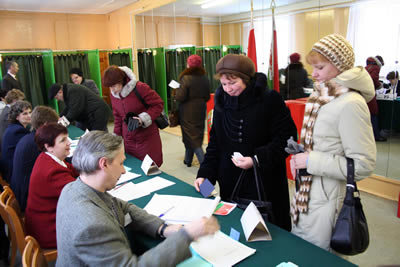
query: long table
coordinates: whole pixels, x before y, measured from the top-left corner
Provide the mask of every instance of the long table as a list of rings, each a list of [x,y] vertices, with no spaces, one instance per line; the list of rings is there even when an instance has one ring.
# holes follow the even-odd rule
[[[275,266],[283,262],[291,261],[299,266],[315,267],[325,266],[323,267],[336,266],[357,266],[349,262],[310,243],[272,224],[267,222],[267,226],[272,236],[272,241],[246,242],[240,220],[243,213],[241,209],[237,208],[226,216],[217,216],[222,232],[229,235],[231,227],[240,232],[240,242],[252,248],[256,249],[256,253],[242,261],[236,266]],[[168,194],[189,196],[196,197],[203,197],[192,186],[166,173],[159,174],[159,176],[171,181],[175,182],[175,185],[157,191],[158,194]],[[134,234],[128,231],[129,238],[134,247],[138,246],[141,248],[134,248],[135,252],[142,252],[157,245],[162,240],[155,240],[143,235]],[[129,155],[126,155],[125,165],[132,168],[132,172],[141,174],[142,176],[132,181],[135,183],[139,183],[151,178],[145,175],[140,167],[141,161]],[[143,208],[149,202],[153,194],[131,201],[131,203]],[[69,133],[71,138],[77,137],[83,133],[81,130],[70,126]]]

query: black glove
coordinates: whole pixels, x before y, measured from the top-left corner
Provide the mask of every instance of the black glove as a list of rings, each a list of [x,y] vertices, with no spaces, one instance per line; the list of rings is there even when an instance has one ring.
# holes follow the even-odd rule
[[[138,128],[139,128],[140,124],[139,120],[131,117],[129,118],[128,127],[128,131],[133,131]]]

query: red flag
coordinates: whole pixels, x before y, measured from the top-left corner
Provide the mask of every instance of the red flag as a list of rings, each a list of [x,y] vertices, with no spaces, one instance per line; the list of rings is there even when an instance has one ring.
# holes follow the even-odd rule
[[[254,63],[256,72],[257,72],[257,63],[256,48],[256,44],[254,32],[253,15],[253,1],[251,1],[251,28],[249,33],[248,44],[247,55],[253,62]]]
[[[254,32],[254,28],[252,28],[249,33],[248,45],[247,56],[254,62],[255,66],[255,70],[257,71],[257,62],[256,49],[256,45]]]
[[[275,24],[274,9],[272,9],[272,34],[271,47],[269,65],[268,78],[268,82],[269,88],[276,90],[277,92],[281,91],[279,89],[279,76],[277,50],[277,37]]]

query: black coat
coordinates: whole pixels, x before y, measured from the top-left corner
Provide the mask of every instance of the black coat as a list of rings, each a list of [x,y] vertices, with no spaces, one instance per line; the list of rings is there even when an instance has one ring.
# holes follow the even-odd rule
[[[94,93],[88,88],[84,86],[80,85],[72,84],[63,84],[63,93],[64,97],[65,107],[60,116],[64,116],[71,122],[75,120],[79,122],[84,125],[86,129],[93,130],[107,130],[107,125],[108,119],[111,114],[111,110],[107,104],[99,96]]]
[[[277,92],[268,89],[266,75],[258,72],[247,88],[237,97],[232,97],[225,93],[221,86],[216,90],[213,122],[209,144],[207,148],[204,161],[200,167],[197,177],[207,178],[214,184],[219,181],[221,198],[229,201],[233,189],[242,170],[232,163],[231,157],[234,152],[239,152],[244,156],[257,156],[259,163],[260,173],[268,200],[272,202],[273,210],[277,225],[286,230],[291,231],[291,223],[289,211],[289,198],[285,159],[288,155],[284,150],[288,139],[292,136],[297,137],[296,127],[282,98]],[[252,168],[246,171],[246,178],[241,189],[241,197],[257,199],[256,188]]]
[[[284,72],[285,78],[286,95],[284,98],[287,99],[296,99],[306,97],[305,93],[304,92],[303,87],[307,87],[308,82],[308,76],[307,72],[303,67],[302,63],[293,63],[288,65]]]
[[[179,101],[179,116],[182,133],[182,139],[186,147],[194,149],[202,146],[204,134],[206,111],[206,103],[210,98],[210,83],[203,68],[186,68],[180,75],[180,86],[177,90],[175,99]]]
[[[22,90],[22,88],[20,82],[12,77],[11,75],[7,73],[7,74],[3,76],[2,83],[2,91],[3,89],[6,93],[7,92],[13,89],[18,89]]]

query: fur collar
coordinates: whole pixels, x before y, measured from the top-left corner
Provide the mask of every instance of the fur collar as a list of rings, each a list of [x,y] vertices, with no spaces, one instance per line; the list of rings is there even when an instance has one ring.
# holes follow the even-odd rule
[[[124,98],[128,96],[133,90],[135,87],[137,82],[135,74],[133,73],[131,69],[125,66],[119,67],[123,72],[125,72],[128,77],[130,81],[123,87],[119,95],[115,94],[110,90],[112,95],[116,98],[120,99],[121,97]]]
[[[201,67],[193,67],[191,68],[187,68],[181,72],[179,76],[179,81],[183,76],[187,75],[202,76],[206,74],[206,71]]]

